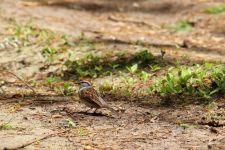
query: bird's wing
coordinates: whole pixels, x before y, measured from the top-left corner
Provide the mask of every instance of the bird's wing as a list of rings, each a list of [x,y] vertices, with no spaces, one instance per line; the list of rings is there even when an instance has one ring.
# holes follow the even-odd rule
[[[106,105],[107,105],[105,101],[101,98],[97,91],[92,87],[88,88],[87,88],[81,91],[81,94],[80,94],[82,98],[90,102],[91,103],[95,103],[101,107],[105,106]]]

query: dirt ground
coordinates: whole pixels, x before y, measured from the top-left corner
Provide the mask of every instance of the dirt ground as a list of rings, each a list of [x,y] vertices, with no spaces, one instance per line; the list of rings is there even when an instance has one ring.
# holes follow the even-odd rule
[[[78,113],[87,109],[83,105],[76,101],[67,100],[53,103],[33,103],[31,97],[17,98],[16,93],[21,94],[20,85],[17,81],[17,86],[11,86],[13,97],[0,100],[0,124],[9,121],[13,128],[6,130],[0,130],[0,149],[16,149],[22,145],[34,141],[21,149],[72,149],[103,149],[107,150],[111,149],[115,150],[120,149],[126,150],[137,149],[143,150],[152,149],[156,150],[167,149],[173,150],[188,149],[204,150],[205,149],[225,149],[225,127],[222,125],[217,125],[203,124],[204,116],[216,115],[225,113],[224,106],[225,97],[216,100],[210,105],[192,103],[166,106],[153,103],[154,99],[148,99],[148,102],[114,99],[108,99],[110,105],[116,108],[121,108],[126,111],[119,116],[112,115],[106,110],[98,110],[102,113],[92,114],[88,114]],[[97,45],[98,51],[105,52],[115,48],[119,51],[135,51],[140,48],[145,47],[149,48],[153,54],[158,55],[162,49],[166,51],[165,59],[175,61],[186,64],[206,61],[216,63],[225,63],[225,13],[217,15],[206,14],[201,11],[206,7],[225,3],[221,1],[203,0],[163,0],[159,1],[141,0],[137,1],[133,0],[122,0],[118,1],[108,0],[88,0],[84,1],[80,0],[50,0],[46,3],[41,1],[1,0],[0,5],[0,39],[2,40],[6,32],[7,22],[13,19],[19,22],[26,22],[32,20],[41,28],[51,29],[56,32],[63,32],[78,38],[82,32],[87,36],[100,41],[101,45]],[[0,49],[0,66],[1,70],[8,69],[22,75],[29,80],[38,78],[40,76],[56,71],[63,66],[59,63],[53,64],[43,71],[44,59],[38,53],[39,49],[32,50],[28,49],[23,51],[12,49]],[[187,20],[193,24],[193,31],[187,33],[171,32],[166,29],[161,27],[168,24],[174,23],[179,20]],[[0,78],[3,81],[15,82],[15,78],[9,75],[5,75]],[[65,107],[75,114],[72,114],[67,111],[56,111]],[[85,51],[78,51],[82,55]],[[143,44],[134,44],[138,41]],[[68,127],[73,125],[73,129]],[[185,127],[186,123],[190,126]]]

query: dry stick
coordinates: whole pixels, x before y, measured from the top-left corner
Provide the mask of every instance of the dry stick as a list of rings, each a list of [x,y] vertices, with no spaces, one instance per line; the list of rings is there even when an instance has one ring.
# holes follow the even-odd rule
[[[16,150],[27,147],[28,146],[38,141],[40,141],[46,139],[46,138],[54,136],[59,134],[64,133],[70,130],[69,128],[68,130],[60,131],[62,132],[52,133],[47,135],[41,136],[43,137],[36,138],[33,140],[18,146],[13,147],[9,148],[11,147],[5,147],[4,150]]]
[[[32,90],[33,94],[37,95],[36,94],[36,93],[34,89],[26,82],[19,77],[14,73],[10,71],[5,71],[8,73],[12,75],[22,82],[23,83],[31,90]]]
[[[146,22],[142,21],[130,20],[119,19],[112,16],[109,16],[108,19],[115,22],[124,22],[137,24],[142,25],[144,25],[153,28],[151,27],[159,28],[161,27],[157,25],[152,23],[150,24]]]
[[[35,91],[27,82],[23,80],[14,73],[10,71],[7,70],[3,70],[6,72],[12,75],[22,82],[23,83],[31,90],[32,90],[32,91],[35,96],[36,99],[39,95],[35,92]],[[42,101],[47,99],[48,100],[55,102],[61,101],[62,99],[63,98],[59,96],[59,97],[50,96],[46,97],[44,97],[48,95],[41,95],[42,99],[38,101]],[[64,100],[69,100],[72,98],[63,97]],[[8,99],[7,97],[6,99]]]
[[[159,47],[176,47],[180,45],[179,43],[165,42],[157,41],[159,42],[153,41],[141,41],[139,40],[135,41],[127,40],[116,38],[115,39],[109,38],[100,38],[102,39],[98,38],[101,40],[105,42],[112,42],[120,44],[136,45],[150,46]]]

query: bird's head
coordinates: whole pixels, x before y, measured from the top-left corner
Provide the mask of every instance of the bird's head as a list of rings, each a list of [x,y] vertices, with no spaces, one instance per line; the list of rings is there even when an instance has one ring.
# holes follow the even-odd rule
[[[91,83],[87,81],[80,80],[75,82],[77,83],[75,84],[79,84],[81,88],[83,87],[87,87],[91,86]]]

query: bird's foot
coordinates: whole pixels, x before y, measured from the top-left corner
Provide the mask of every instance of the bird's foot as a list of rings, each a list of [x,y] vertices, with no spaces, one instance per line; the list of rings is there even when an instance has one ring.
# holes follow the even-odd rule
[[[86,110],[85,113],[89,113],[90,110],[92,110],[92,108],[90,108]]]

